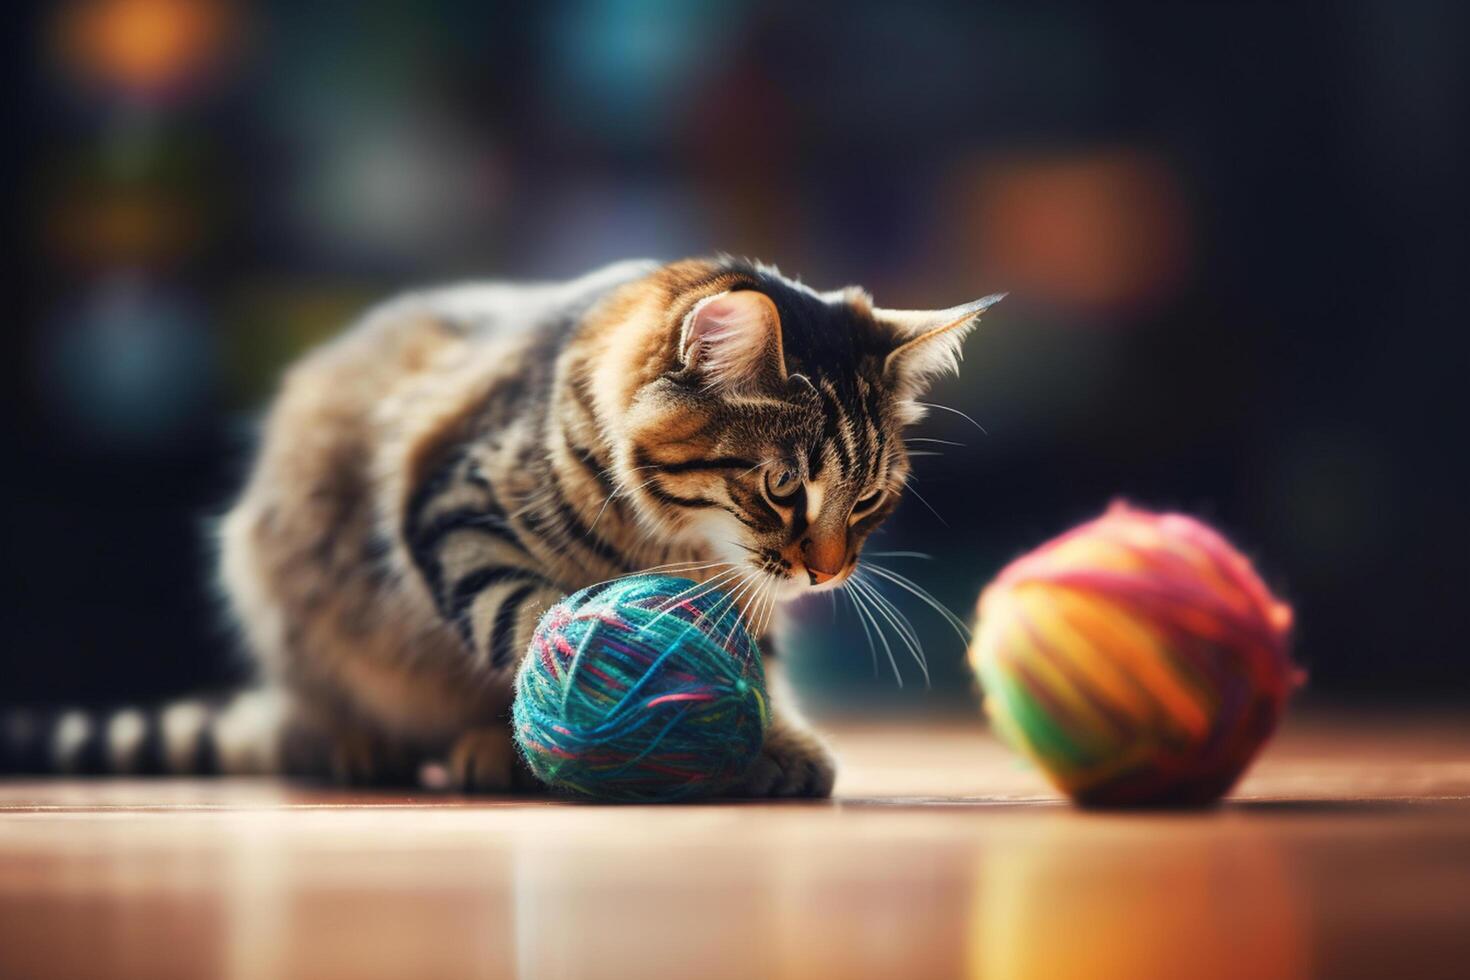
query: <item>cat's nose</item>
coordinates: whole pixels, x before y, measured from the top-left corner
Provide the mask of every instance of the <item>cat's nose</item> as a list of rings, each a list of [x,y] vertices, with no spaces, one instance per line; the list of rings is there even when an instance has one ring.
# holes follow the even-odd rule
[[[820,585],[834,578],[842,571],[846,557],[846,542],[840,538],[833,537],[818,539],[808,538],[802,542],[802,552],[803,562],[813,585]]]

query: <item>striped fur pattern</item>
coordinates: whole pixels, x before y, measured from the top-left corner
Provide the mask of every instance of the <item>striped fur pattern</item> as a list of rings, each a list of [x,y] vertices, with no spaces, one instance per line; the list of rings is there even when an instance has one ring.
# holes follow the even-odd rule
[[[406,295],[379,307],[348,332],[291,367],[268,417],[258,458],[242,497],[221,525],[221,579],[263,685],[222,704],[177,705],[163,712],[14,720],[10,741],[32,769],[45,762],[87,771],[276,771],[353,782],[413,782],[426,762],[442,760],[456,786],[503,790],[519,779],[506,720],[516,667],[540,613],[562,596],[599,581],[658,567],[730,592],[755,630],[768,634],[774,605],[808,591],[838,587],[851,573],[865,539],[895,507],[909,469],[900,431],[923,414],[915,400],[931,376],[956,364],[959,342],[990,301],[931,313],[877,310],[860,289],[821,294],[759,264],[722,258],[672,263],[629,262],[562,284],[457,286]],[[763,755],[748,777],[748,794],[824,795],[831,789],[834,767],[823,745],[779,705]]]

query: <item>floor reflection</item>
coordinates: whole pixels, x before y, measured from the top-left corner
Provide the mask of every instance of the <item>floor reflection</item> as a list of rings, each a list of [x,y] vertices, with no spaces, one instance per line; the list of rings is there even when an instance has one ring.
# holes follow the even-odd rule
[[[1310,949],[1301,903],[1276,840],[1264,830],[1237,824],[1229,835],[1165,834],[1164,824],[1223,819],[1217,814],[1138,817],[1070,814],[1048,815],[1030,828],[1021,828],[1005,846],[991,846],[975,856],[975,890],[968,962],[972,976],[1003,980],[1115,977],[1144,978],[1296,978],[1312,975]]]
[[[1331,723],[1287,732],[1243,786],[1244,797],[1203,813],[1085,813],[1037,793],[1034,779],[976,731],[855,732],[842,740],[847,790],[837,803],[608,807],[304,790],[272,783],[159,781],[0,782],[0,978],[297,978],[321,980],[417,977],[863,978],[1462,977],[1470,957],[1470,768],[1465,725],[1422,722],[1404,714],[1388,725]]]

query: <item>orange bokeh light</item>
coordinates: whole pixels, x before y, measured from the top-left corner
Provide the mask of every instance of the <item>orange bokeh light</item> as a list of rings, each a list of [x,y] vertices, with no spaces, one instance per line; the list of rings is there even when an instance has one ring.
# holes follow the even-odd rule
[[[965,171],[957,196],[964,226],[960,233],[962,253],[981,257],[989,277],[1011,288],[1084,310],[1113,311],[1143,307],[1165,299],[1185,282],[1192,263],[1192,222],[1185,190],[1173,169],[1156,156],[1130,149],[1103,149],[1070,154],[1013,157]]]
[[[154,94],[207,74],[235,32],[233,10],[219,0],[85,0],[67,6],[59,18],[59,53],[66,70],[85,79],[119,87],[140,94]]]

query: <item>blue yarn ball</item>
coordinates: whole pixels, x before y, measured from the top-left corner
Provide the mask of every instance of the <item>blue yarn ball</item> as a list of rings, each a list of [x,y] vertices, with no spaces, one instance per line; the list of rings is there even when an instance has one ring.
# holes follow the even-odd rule
[[[518,674],[512,714],[516,743],[535,776],[556,790],[597,799],[636,802],[664,802],[710,795],[726,788],[750,767],[761,747],[769,718],[761,655],[728,595],[681,578],[642,574],[589,587],[555,604],[540,620]]]

